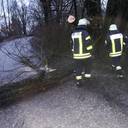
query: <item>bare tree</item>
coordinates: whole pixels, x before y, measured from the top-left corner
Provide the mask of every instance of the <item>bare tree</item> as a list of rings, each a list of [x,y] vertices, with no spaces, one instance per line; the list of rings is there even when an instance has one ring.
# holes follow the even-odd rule
[[[11,23],[11,18],[10,5],[10,0],[7,0],[7,7],[8,19],[8,27],[9,31],[11,31],[11,27],[10,29]]]
[[[49,20],[49,16],[51,12],[51,0],[39,0],[42,2],[43,12],[44,10],[44,15],[45,23],[48,24]]]
[[[4,1],[2,0],[1,1],[1,5],[3,12],[4,19],[5,23],[6,29],[8,29],[7,19],[5,9]]]
[[[77,21],[78,19],[78,15],[77,8],[77,4],[76,0],[73,0],[74,10],[75,15],[76,19]]]
[[[105,24],[108,24],[105,26],[107,26],[112,23],[116,23],[119,27],[120,25],[120,28],[122,32],[126,30],[127,22],[128,18],[127,14],[128,10],[127,6],[128,2],[127,0],[122,1],[120,0],[115,1],[109,0],[108,1],[106,13]]]

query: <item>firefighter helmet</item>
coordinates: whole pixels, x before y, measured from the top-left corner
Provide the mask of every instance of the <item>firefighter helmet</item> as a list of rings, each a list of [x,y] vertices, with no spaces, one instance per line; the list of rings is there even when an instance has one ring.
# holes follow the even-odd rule
[[[79,20],[78,25],[87,25],[91,23],[85,18],[83,18]]]
[[[117,25],[115,24],[111,24],[109,28],[110,31],[117,30]]]

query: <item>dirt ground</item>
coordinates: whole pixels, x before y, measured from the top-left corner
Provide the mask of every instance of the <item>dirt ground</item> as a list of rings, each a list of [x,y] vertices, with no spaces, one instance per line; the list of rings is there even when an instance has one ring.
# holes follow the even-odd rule
[[[108,65],[101,65],[99,62],[99,67],[97,64],[92,71],[93,77],[91,81],[83,81],[83,85],[79,88],[75,86],[75,82],[73,76],[73,75],[67,77],[59,82],[59,83],[56,87],[52,88],[45,92],[41,92],[37,94],[30,97],[27,97],[17,102],[16,102],[9,106],[0,109],[0,122],[1,128],[127,128],[128,126],[128,78],[122,79],[117,79],[115,75],[111,71]]]

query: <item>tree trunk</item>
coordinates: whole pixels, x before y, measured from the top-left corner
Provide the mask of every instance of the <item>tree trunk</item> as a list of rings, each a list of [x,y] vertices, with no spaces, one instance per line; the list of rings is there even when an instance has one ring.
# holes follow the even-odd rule
[[[77,8],[77,4],[76,0],[73,0],[74,9],[75,19],[76,17],[76,22],[78,22],[78,17]]]
[[[42,3],[43,8],[44,12],[44,20],[47,25],[49,22],[49,16],[51,12],[51,0],[40,0]]]
[[[4,1],[2,0],[1,3],[3,11],[4,18],[6,29],[8,30],[7,17],[6,16],[4,4]]]

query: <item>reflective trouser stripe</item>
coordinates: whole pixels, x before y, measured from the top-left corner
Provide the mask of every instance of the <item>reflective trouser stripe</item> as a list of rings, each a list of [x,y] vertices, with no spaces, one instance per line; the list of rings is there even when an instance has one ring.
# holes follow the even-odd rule
[[[86,73],[84,72],[80,73],[83,75]]]
[[[84,77],[89,78],[91,78],[91,74],[85,74]]]
[[[94,47],[91,45],[87,47],[87,50],[90,50]]]
[[[113,69],[115,66],[116,65],[112,65]]]
[[[122,69],[122,67],[120,66],[116,66],[116,69],[117,71]]]
[[[82,78],[82,76],[76,76],[76,80],[81,80]]]

